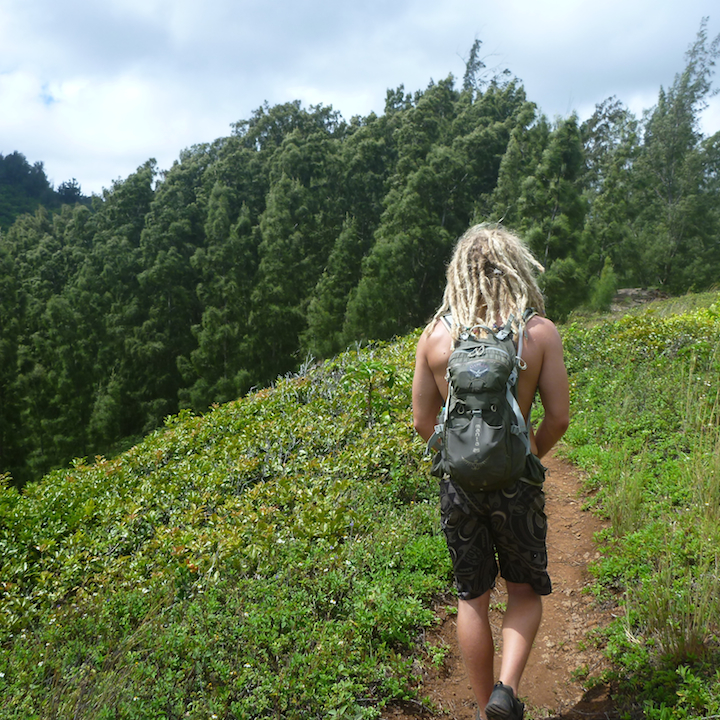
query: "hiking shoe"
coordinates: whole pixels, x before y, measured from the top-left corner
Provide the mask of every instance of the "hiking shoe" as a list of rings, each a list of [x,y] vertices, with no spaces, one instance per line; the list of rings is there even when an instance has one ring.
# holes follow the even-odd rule
[[[511,687],[503,684],[502,682],[496,682],[488,703],[485,709],[485,715],[488,720],[523,720],[524,704],[517,699]]]

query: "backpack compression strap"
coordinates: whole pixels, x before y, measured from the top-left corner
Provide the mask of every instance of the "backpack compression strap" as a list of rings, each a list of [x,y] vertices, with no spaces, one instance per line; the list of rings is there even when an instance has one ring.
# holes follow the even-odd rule
[[[531,454],[531,449],[527,424],[514,394],[509,383],[506,389],[506,397],[516,417],[517,425],[512,426],[511,431],[514,434],[519,436],[523,442],[527,455]]]

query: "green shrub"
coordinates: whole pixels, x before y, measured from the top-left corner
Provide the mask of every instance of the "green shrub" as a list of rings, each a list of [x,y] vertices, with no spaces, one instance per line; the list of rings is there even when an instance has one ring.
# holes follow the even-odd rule
[[[3,718],[58,717],[97,718],[251,718],[376,717],[386,701],[415,696],[414,657],[425,657],[421,630],[434,622],[431,603],[450,586],[449,561],[439,526],[436,484],[430,478],[411,424],[410,391],[414,337],[344,355],[307,372],[197,418],[187,411],[167,420],[166,427],[116,459],[81,460],[20,493],[4,485],[0,493],[0,548],[2,608],[0,615],[0,691]]]
[[[640,313],[585,326],[576,322],[563,330],[571,381],[573,415],[565,451],[588,472],[588,488],[594,492],[593,508],[610,522],[600,539],[603,555],[593,568],[599,582],[595,594],[612,593],[625,608],[625,614],[608,631],[608,650],[618,669],[617,676],[623,688],[645,704],[649,718],[696,717],[717,704],[718,694],[710,670],[720,659],[720,576],[718,564],[720,496],[720,427],[718,405],[720,358],[720,307],[716,294],[713,303],[681,314],[666,314],[659,303]],[[701,713],[696,698],[689,702],[694,677],[710,688]],[[685,666],[679,686],[677,673]]]

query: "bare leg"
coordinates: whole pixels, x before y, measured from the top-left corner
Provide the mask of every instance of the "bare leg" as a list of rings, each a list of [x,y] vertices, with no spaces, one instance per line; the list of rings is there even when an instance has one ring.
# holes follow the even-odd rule
[[[529,584],[522,584],[507,582],[508,599],[506,612],[503,619],[502,634],[503,642],[500,681],[505,685],[509,685],[517,695],[521,678],[531,651],[542,617],[542,601],[541,596],[537,595]]]
[[[458,605],[457,628],[458,639],[467,673],[479,707],[483,711],[492,691],[494,682],[493,669],[494,648],[491,628],[489,622],[488,613],[490,597],[490,590],[481,596],[468,601],[459,600]]]

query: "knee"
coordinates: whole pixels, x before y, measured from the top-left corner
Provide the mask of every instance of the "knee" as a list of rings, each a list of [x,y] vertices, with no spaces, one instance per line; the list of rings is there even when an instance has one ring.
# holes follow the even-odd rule
[[[471,599],[458,599],[458,613],[469,613],[487,616],[489,609],[490,597],[491,591],[488,591],[479,596]]]
[[[508,601],[529,602],[542,604],[542,599],[540,595],[536,593],[531,584],[527,583],[520,583],[506,582],[508,597]]]

